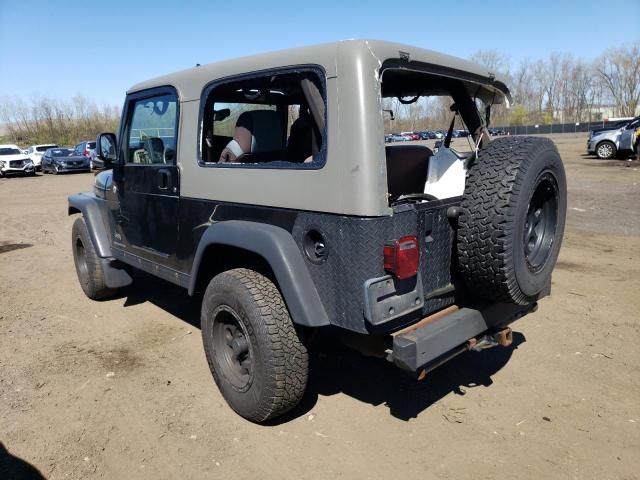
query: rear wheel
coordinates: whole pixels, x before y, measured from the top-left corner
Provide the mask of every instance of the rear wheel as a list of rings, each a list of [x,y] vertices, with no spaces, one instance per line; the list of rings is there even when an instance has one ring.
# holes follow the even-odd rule
[[[90,237],[83,217],[78,217],[73,224],[72,233],[72,247],[76,271],[82,289],[86,296],[94,300],[103,299],[114,295],[117,290],[107,287],[100,259],[96,253],[92,241]]]
[[[308,373],[308,353],[293,324],[278,289],[269,279],[257,272],[246,269],[235,269],[221,273],[211,280],[204,295],[201,316],[202,333],[206,356],[215,381],[228,404],[240,415],[254,422],[262,422],[286,413],[300,402],[306,388]]]
[[[615,157],[617,153],[616,147],[614,143],[609,141],[603,141],[596,146],[596,154],[599,159],[610,159]]]
[[[566,180],[562,162],[553,142],[545,138],[519,137],[496,139],[480,152],[476,163],[470,167],[459,221],[458,240],[458,258],[462,274],[471,293],[485,300],[523,304],[530,304],[549,286],[552,272],[558,256],[564,230],[566,211]]]

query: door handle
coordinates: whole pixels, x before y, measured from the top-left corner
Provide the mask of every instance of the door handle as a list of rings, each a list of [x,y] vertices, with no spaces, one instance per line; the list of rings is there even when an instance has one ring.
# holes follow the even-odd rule
[[[165,169],[159,169],[157,175],[157,182],[159,190],[168,190],[171,186],[171,174],[169,170]]]

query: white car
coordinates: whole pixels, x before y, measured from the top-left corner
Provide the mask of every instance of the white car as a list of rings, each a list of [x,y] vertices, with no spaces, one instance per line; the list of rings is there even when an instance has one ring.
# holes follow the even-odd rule
[[[23,153],[21,149],[15,145],[11,144],[4,145],[0,145],[0,178],[10,174],[35,175],[35,168],[31,159]]]
[[[37,171],[41,169],[41,164],[42,156],[47,149],[52,148],[58,148],[58,145],[54,144],[43,144],[39,145],[33,145],[28,148],[27,154],[32,161]]]

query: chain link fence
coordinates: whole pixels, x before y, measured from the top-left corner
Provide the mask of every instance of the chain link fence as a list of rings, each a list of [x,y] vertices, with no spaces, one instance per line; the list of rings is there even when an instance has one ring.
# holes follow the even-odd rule
[[[511,135],[551,134],[569,133],[588,132],[593,129],[610,127],[613,128],[620,122],[597,121],[597,122],[540,124],[520,126],[490,126],[491,129],[501,130]]]

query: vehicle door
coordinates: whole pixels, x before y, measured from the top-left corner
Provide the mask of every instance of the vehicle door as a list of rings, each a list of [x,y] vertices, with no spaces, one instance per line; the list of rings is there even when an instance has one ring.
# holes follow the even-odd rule
[[[118,163],[114,168],[113,181],[118,196],[119,204],[115,219],[114,243],[126,246],[130,253],[152,260],[170,264],[169,258],[175,256],[177,236],[179,191],[179,176],[176,158],[179,110],[177,95],[173,88],[164,87],[137,93],[129,96],[125,105],[124,122],[120,132]]]
[[[633,149],[632,140],[633,142],[633,135],[635,130],[640,124],[640,119],[638,119],[629,123],[621,132],[618,143],[618,150],[624,150],[624,151]]]

